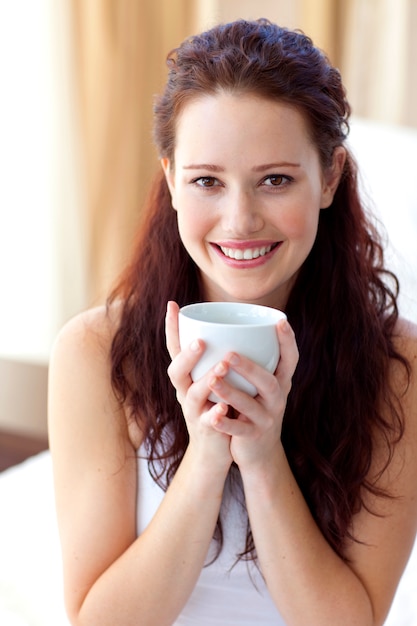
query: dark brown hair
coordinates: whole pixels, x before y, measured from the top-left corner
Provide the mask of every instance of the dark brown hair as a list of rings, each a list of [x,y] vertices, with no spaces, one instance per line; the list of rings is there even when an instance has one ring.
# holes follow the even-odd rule
[[[386,443],[388,465],[395,442],[401,437],[403,428],[400,409],[389,385],[388,370],[391,358],[408,365],[395,349],[392,338],[398,316],[397,303],[398,281],[384,266],[382,242],[366,214],[359,195],[355,164],[349,152],[343,174],[331,207],[321,213],[316,241],[298,276],[285,309],[296,334],[300,356],[284,418],[282,439],[290,465],[314,517],[327,540],[340,555],[354,514],[363,505],[364,489],[383,495],[367,478],[371,464],[375,432],[381,433]],[[293,105],[304,115],[324,169],[330,165],[335,147],[342,145],[348,132],[349,107],[339,73],[303,33],[282,28],[262,19],[221,25],[187,40],[168,56],[169,75],[164,93],[155,102],[155,140],[161,156],[174,158],[176,120],[188,102],[203,94],[214,94],[218,92],[247,93]],[[144,430],[151,471],[160,484],[168,485],[185,452],[189,440],[182,413],[166,371],[170,361],[165,344],[164,321],[167,300],[175,300],[180,306],[204,299],[197,268],[182,245],[166,182],[162,173],[157,176],[148,198],[134,256],[108,301],[122,300],[122,319],[112,345],[112,382],[115,392]],[[249,528],[245,553],[255,553]]]

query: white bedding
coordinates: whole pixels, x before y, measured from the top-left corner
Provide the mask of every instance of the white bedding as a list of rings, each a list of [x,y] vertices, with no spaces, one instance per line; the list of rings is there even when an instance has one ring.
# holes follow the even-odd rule
[[[0,626],[69,626],[63,606],[62,580],[59,541],[55,515],[51,460],[49,452],[43,452],[19,465],[0,473],[0,499],[1,507],[0,530]]]
[[[0,497],[1,507],[0,530],[0,625],[5,626],[69,626],[63,606],[62,579],[59,541],[55,517],[51,461],[49,452],[44,452],[0,474]],[[417,626],[417,544],[399,586],[386,626]]]

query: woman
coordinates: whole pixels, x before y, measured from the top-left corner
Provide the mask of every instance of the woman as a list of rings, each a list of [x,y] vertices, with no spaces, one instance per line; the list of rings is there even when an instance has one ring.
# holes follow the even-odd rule
[[[355,164],[345,145],[350,110],[338,72],[307,37],[261,20],[223,25],[188,40],[168,56],[169,78],[155,109],[155,137],[163,165],[152,190],[133,259],[104,308],[92,310],[71,321],[60,334],[52,357],[50,387],[50,440],[53,457],[68,614],[73,625],[190,624],[382,625],[414,541],[417,519],[416,328],[398,318],[396,278],[385,269],[380,239],[366,216],[358,192]],[[178,337],[178,306],[205,299],[259,303],[285,310],[289,320],[276,326],[282,355],[274,375],[237,354],[228,354],[205,376],[193,384],[189,374],[205,349],[201,340],[180,351]],[[255,385],[259,393],[254,399],[230,387],[223,377],[232,368]],[[222,400],[214,404],[207,399],[212,390]]]

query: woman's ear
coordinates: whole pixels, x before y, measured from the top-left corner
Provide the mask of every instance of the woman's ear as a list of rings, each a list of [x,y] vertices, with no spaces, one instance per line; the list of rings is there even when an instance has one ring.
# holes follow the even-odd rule
[[[176,211],[175,202],[175,180],[173,168],[172,169],[170,158],[165,157],[160,160],[160,162],[167,182],[171,197],[171,204]]]
[[[338,146],[334,151],[331,166],[324,172],[321,203],[321,208],[328,208],[331,204],[340,181],[343,171],[346,159],[346,151],[344,147]]]

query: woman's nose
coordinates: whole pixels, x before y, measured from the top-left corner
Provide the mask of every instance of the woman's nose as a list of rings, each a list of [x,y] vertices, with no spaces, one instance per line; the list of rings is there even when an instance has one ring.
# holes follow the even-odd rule
[[[222,208],[223,220],[223,229],[230,234],[240,237],[252,234],[261,230],[265,226],[260,207],[258,206],[255,197],[249,192],[241,190],[231,194],[224,198],[224,204]]]

